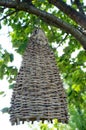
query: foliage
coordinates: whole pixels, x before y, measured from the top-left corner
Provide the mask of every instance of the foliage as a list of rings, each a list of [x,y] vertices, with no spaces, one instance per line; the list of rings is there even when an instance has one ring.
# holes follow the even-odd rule
[[[23,11],[17,11],[11,15],[3,20],[3,23],[0,23],[0,29],[2,24],[6,25],[11,26],[11,27],[13,31],[11,32],[10,33],[12,44],[15,49],[18,53],[22,55],[24,52],[28,42],[28,37],[31,35],[32,31],[35,27],[39,27],[43,29],[45,31],[47,38],[48,36],[49,43],[51,47],[55,54],[57,64],[61,73],[64,83],[67,84],[67,89],[66,86],[65,86],[68,97],[68,106],[70,118],[69,121],[69,125],[61,124],[57,122],[59,121],[54,121],[53,124],[52,128],[49,128],[48,124],[40,124],[40,129],[43,130],[55,130],[55,128],[59,130],[74,130],[78,127],[78,130],[86,130],[86,124],[85,126],[86,120],[86,52],[75,38],[70,34],[60,29],[49,25],[41,20],[41,18]],[[8,66],[8,62],[13,62],[14,58],[13,54],[8,52],[9,51],[5,50],[1,47],[0,48],[0,79],[3,79],[5,75],[6,75],[10,83],[10,84],[9,88],[13,88],[14,84],[12,82],[15,78],[17,74],[17,68],[13,66]],[[80,28],[80,24],[79,26],[75,21],[71,19],[65,14],[61,11],[57,9],[52,5],[47,2],[49,1],[40,0],[42,1],[37,0],[39,1],[33,1],[33,4],[43,10],[47,12],[49,12],[66,22],[71,24],[74,28]],[[13,11],[15,11],[15,9],[5,9],[4,12],[2,7],[0,7],[0,17],[5,16],[9,14]],[[69,4],[76,10],[78,10],[78,8],[76,4],[72,1],[73,2]],[[84,4],[84,0],[81,0],[83,6],[83,10],[85,11]],[[4,93],[5,92],[1,91],[0,95]],[[67,3],[67,0],[64,1]],[[69,127],[70,124],[70,129]]]
[[[52,123],[47,121],[46,120],[43,124],[41,121],[39,123],[35,122],[34,125],[30,123],[29,124],[29,128],[31,128],[33,130],[73,130],[69,125],[65,124],[59,123],[57,119],[54,119]],[[34,128],[34,126],[35,126],[35,127]],[[37,126],[37,127],[36,128],[36,126]]]
[[[17,74],[17,68],[12,66],[9,66],[8,63],[13,61],[14,59],[14,57],[12,53],[8,53],[7,50],[3,50],[1,47],[0,54],[0,79],[3,79],[6,74],[7,76],[8,80],[11,84],[12,80],[14,80],[14,79]]]
[[[65,124],[59,123],[57,119],[54,119],[52,124],[46,123],[40,123],[40,130],[73,130],[70,128],[71,127]]]

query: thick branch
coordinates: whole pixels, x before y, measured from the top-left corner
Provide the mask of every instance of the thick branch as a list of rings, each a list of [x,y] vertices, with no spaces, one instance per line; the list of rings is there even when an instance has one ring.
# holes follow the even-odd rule
[[[71,7],[61,0],[48,0],[49,2],[50,3],[54,5],[58,8],[63,12],[66,14],[77,23],[82,27],[85,29],[86,29],[86,16],[78,12]]]
[[[39,17],[41,17],[39,18],[45,21],[45,22],[53,26],[58,27],[66,32],[71,34],[80,42],[84,49],[86,49],[86,36],[79,31],[79,30],[74,28],[74,27],[67,23],[62,21],[62,20],[56,17],[51,14],[44,11],[38,9],[33,6],[29,5],[23,3],[23,5],[21,2],[19,6],[16,6],[18,5],[14,2],[9,2],[11,3],[7,2],[3,2],[6,1],[4,0],[3,1],[2,3],[0,0],[0,5],[3,6],[10,8],[17,8],[18,10],[22,10],[27,12],[31,14],[33,14]]]

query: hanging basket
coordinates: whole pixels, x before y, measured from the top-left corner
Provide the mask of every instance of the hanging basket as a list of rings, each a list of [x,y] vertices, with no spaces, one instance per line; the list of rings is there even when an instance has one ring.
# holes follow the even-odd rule
[[[17,76],[15,85],[13,91],[12,100],[11,98],[10,116],[10,120],[13,126],[16,122],[16,124],[19,124],[21,120],[24,124],[24,121],[28,121],[43,120],[41,121],[47,120],[51,120],[55,118],[56,118],[61,122],[65,123],[68,121],[67,106],[66,97],[65,93],[59,73],[55,60],[54,55],[50,48],[49,47],[47,40],[44,33],[41,29],[36,29],[33,33],[30,39],[29,43],[23,56],[23,60],[21,66],[21,67]]]

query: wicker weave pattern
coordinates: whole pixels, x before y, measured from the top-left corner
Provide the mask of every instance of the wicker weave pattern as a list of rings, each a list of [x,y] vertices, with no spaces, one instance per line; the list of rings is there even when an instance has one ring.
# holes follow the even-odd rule
[[[16,79],[16,83],[14,88],[12,97],[11,101],[10,116],[10,120],[13,126],[16,122],[18,125],[20,121],[26,121],[43,120],[41,121],[47,120],[51,120],[55,118],[59,118],[57,119],[62,122],[67,122],[68,118],[67,113],[67,105],[66,98],[64,90],[61,79],[60,78],[59,73],[55,60],[53,52],[50,49],[47,43],[47,40],[44,34],[41,30],[37,30],[37,33],[35,30],[34,32],[30,39],[30,41],[23,56],[23,59],[20,70],[18,74]],[[42,33],[40,37],[40,35],[37,35],[41,33]],[[43,38],[42,36],[43,34]]]

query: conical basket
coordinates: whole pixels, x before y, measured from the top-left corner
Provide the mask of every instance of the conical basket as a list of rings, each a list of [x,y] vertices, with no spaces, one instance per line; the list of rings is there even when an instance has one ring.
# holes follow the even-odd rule
[[[49,46],[46,38],[44,32],[40,29],[36,29],[33,33],[30,39],[29,43],[23,56],[23,58],[21,66],[19,72],[17,76],[15,85],[13,91],[11,102],[10,113],[10,120],[13,126],[16,122],[16,124],[19,124],[21,120],[24,124],[24,121],[28,121],[43,120],[41,121],[47,120],[51,120],[55,118],[57,118],[59,121],[64,123],[68,121],[67,106],[66,97],[62,82],[60,78],[59,72],[55,61],[54,55]]]

